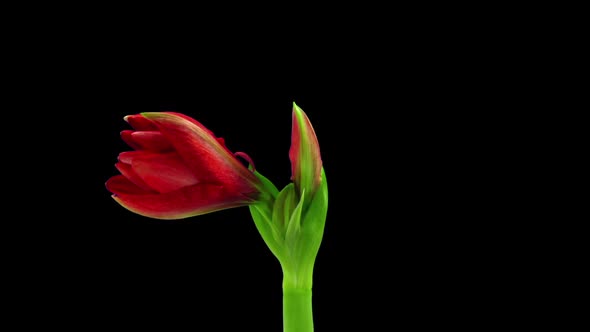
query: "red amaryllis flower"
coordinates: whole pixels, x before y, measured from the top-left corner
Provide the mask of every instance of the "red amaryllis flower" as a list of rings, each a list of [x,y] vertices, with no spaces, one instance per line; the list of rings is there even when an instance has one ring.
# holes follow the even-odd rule
[[[246,154],[239,152],[234,154],[226,147],[222,138],[215,137],[213,133],[195,120],[182,114],[166,112],[154,112],[127,116],[123,118],[136,130],[126,130],[121,133],[122,139],[135,150],[121,153],[115,166],[122,174],[111,177],[106,184],[107,189],[113,193],[113,198],[124,207],[131,211],[144,216],[161,219],[179,219],[224,209],[247,205],[257,202],[263,193],[263,185],[257,176],[243,165],[235,156],[240,156],[252,164],[251,160]]]

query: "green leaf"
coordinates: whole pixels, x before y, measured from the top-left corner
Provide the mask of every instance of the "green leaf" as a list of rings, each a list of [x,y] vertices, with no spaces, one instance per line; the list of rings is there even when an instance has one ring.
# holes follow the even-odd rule
[[[281,261],[281,255],[283,243],[280,234],[274,225],[273,225],[269,214],[265,211],[264,204],[249,205],[250,212],[256,226],[260,234],[267,245],[273,254]]]
[[[293,252],[297,251],[297,243],[300,235],[301,225],[301,214],[305,195],[305,191],[303,191],[300,198],[299,202],[293,211],[290,217],[285,236],[285,242],[287,249]]]
[[[273,225],[272,220],[273,206],[278,195],[279,191],[274,184],[257,171],[253,173],[258,177],[263,185],[262,191],[263,193],[259,199],[259,203],[249,206],[251,215],[260,234],[267,245],[276,257],[280,259],[279,256],[281,251],[280,248],[283,242],[281,238],[280,231]]]
[[[275,198],[276,198],[279,192],[275,185],[267,178],[261,174],[257,171],[256,172],[255,170],[254,175],[260,179],[264,186],[274,199]]]
[[[323,236],[327,214],[328,202],[328,189],[327,182],[324,170],[322,169],[322,179],[320,187],[314,196],[307,210],[302,218],[302,228],[300,237],[300,241],[303,243],[301,247],[300,260],[306,264],[311,264],[312,269],[323,238]]]
[[[283,235],[283,239],[292,214],[297,204],[297,200],[294,185],[293,183],[289,183],[279,194],[273,206],[272,217],[272,221],[275,226],[280,230]]]
[[[324,169],[322,166],[321,177],[321,183],[319,188],[310,203],[303,217],[303,226],[309,231],[322,235],[324,228],[327,215],[328,203],[328,185]]]
[[[279,192],[275,185],[268,179],[257,171],[255,171],[254,174],[261,182],[263,186],[262,186],[261,190],[262,194],[259,200],[265,202],[269,213],[272,209],[273,204],[279,193]]]

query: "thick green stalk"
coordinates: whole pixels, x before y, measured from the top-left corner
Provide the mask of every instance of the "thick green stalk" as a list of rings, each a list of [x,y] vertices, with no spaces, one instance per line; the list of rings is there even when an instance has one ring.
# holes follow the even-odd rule
[[[311,289],[307,289],[287,288],[283,287],[283,332],[314,332],[312,310],[312,293]]]
[[[296,266],[286,263],[282,263],[283,275],[283,320],[284,332],[314,332],[312,309],[312,290],[313,268],[313,260],[307,264]]]

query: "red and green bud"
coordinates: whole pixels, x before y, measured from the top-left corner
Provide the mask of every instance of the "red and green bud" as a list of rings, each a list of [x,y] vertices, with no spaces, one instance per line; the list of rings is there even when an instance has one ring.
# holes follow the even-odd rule
[[[293,102],[291,146],[289,156],[291,161],[292,175],[291,179],[294,183],[296,189],[299,194],[305,192],[307,197],[312,198],[319,187],[321,182],[322,163],[318,141],[314,130],[309,119],[302,109]]]

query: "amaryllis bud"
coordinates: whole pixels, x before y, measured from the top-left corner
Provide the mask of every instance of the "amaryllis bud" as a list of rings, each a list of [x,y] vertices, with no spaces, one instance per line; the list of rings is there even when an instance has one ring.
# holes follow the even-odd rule
[[[322,163],[318,141],[314,130],[306,114],[293,102],[291,146],[289,153],[291,162],[292,174],[291,178],[295,185],[296,190],[300,195],[305,191],[305,195],[311,199],[321,184]]]

